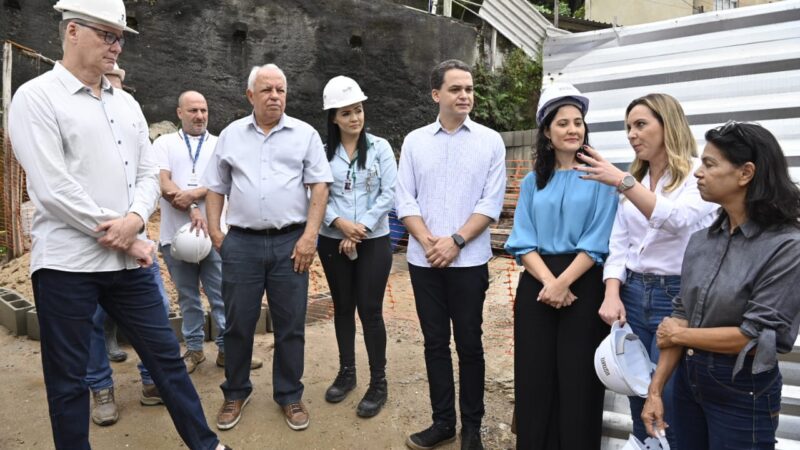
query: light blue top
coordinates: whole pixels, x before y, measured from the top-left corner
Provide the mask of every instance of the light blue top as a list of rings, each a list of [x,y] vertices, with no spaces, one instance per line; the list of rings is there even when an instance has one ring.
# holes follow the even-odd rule
[[[397,176],[397,164],[391,146],[385,139],[367,134],[367,159],[364,169],[360,168],[357,158],[351,162],[344,148],[340,143],[333,158],[330,162],[330,166],[334,181],[330,188],[329,198],[324,221],[319,234],[330,238],[341,239],[345,236],[340,230],[331,226],[332,222],[339,217],[361,224],[368,228],[367,239],[389,235],[388,213],[393,206],[395,185]],[[351,189],[345,190],[346,180],[349,175]]]
[[[534,251],[542,255],[553,255],[585,252],[598,264],[602,264],[609,251],[609,239],[618,203],[618,195],[615,188],[600,183],[579,178],[582,173],[574,170],[557,170],[546,186],[540,192],[536,185],[536,175],[533,171],[524,178],[515,214],[512,232],[505,246],[506,251],[515,257],[517,263],[521,265],[521,256]]]

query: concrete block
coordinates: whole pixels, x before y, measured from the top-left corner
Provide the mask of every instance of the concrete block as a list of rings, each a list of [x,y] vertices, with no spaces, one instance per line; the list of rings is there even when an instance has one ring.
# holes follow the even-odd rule
[[[501,132],[500,134],[504,142],[504,146],[508,147],[513,146],[513,137],[514,133],[512,132]]]
[[[0,296],[0,324],[4,326],[17,336],[25,335],[27,330],[27,321],[25,316],[26,312],[34,307],[34,305],[15,291],[5,290]]]
[[[29,339],[34,340],[40,340],[40,331],[36,309],[32,308],[25,313],[26,319],[27,335]]]
[[[216,322],[208,314],[207,317],[206,323],[209,327],[205,334],[208,340],[212,341],[216,339],[219,335],[220,331],[218,326]],[[259,332],[258,327],[256,330],[257,334]]]
[[[273,326],[269,310],[266,306],[262,306],[257,324],[256,333],[268,333],[273,332]]]
[[[170,326],[178,339],[179,343],[183,341],[183,338],[181,330],[182,322],[182,318],[180,314],[176,312],[170,312],[168,317]]]

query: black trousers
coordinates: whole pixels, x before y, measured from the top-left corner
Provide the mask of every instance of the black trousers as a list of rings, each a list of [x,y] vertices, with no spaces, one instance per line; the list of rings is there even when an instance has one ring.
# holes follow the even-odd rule
[[[485,366],[482,342],[482,314],[486,291],[488,287],[488,265],[459,268],[426,268],[409,264],[410,275],[418,315],[424,337],[425,357],[434,422],[454,427],[456,423],[454,381],[450,347],[451,333],[451,321],[459,362],[459,404],[463,428],[479,428],[484,414],[484,386]]]
[[[385,377],[386,356],[386,331],[382,313],[384,295],[392,263],[391,239],[387,236],[364,240],[357,245],[358,259],[352,260],[337,250],[341,240],[320,236],[318,246],[319,254],[330,290],[334,306],[334,323],[339,353],[340,367],[351,367],[355,365],[355,315],[356,309],[362,323],[372,379],[381,379]]]
[[[516,295],[514,320],[515,354],[515,401],[517,425],[517,449],[534,450],[599,450],[601,445],[604,387],[595,374],[593,361],[596,348],[609,332],[609,327],[599,318],[598,311],[604,296],[604,286],[602,280],[602,266],[593,266],[569,288],[579,298],[569,307],[556,309],[536,300],[543,285],[526,271],[521,275]],[[575,255],[541,256],[555,277],[561,274],[573,260]]]

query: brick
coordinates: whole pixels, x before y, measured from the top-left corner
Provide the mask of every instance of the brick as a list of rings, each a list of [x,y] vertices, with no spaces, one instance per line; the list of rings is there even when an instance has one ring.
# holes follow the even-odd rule
[[[27,311],[25,315],[26,319],[27,335],[29,339],[34,340],[40,340],[40,330],[38,320],[38,316],[35,307]]]
[[[0,295],[0,324],[4,326],[17,336],[25,335],[27,331],[27,320],[25,315],[28,310],[32,309],[34,305],[18,293],[10,290]]]

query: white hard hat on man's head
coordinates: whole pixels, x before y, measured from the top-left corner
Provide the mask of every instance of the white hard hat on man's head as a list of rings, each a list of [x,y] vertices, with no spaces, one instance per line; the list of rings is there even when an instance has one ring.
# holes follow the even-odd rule
[[[600,343],[595,353],[594,364],[597,375],[601,382],[611,391],[628,396],[637,396],[646,398],[654,366],[650,359],[647,351],[643,344],[627,323],[622,327],[616,320],[611,328],[610,334]]]
[[[198,229],[191,230],[192,223],[185,223],[178,231],[172,239],[170,253],[173,258],[190,263],[198,263],[207,257],[211,250],[212,244],[210,238],[201,230],[198,237]]]
[[[584,117],[588,111],[589,100],[586,96],[582,95],[579,90],[569,83],[563,82],[555,82],[543,89],[540,96],[536,116],[537,124],[541,125],[547,115],[559,107],[565,104],[570,104],[574,105],[580,109]]]
[[[361,102],[368,98],[363,92],[357,82],[351,78],[344,76],[337,76],[328,81],[323,91],[323,110],[327,110],[335,108],[339,108]]]
[[[122,0],[60,0],[53,6],[57,11],[62,12],[62,19],[79,19],[95,23],[107,25],[121,30],[137,34],[137,31],[127,26],[126,13],[125,6]]]

